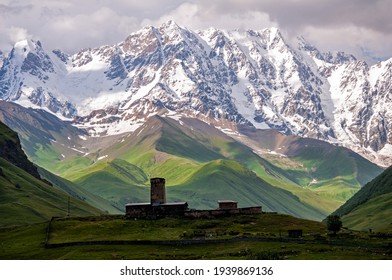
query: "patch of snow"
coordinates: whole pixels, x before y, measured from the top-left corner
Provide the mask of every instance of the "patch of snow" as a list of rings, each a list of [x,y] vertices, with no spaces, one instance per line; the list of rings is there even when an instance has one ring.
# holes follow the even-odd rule
[[[135,101],[143,98],[150,93],[151,90],[156,86],[159,81],[161,77],[161,67],[158,71],[147,73],[146,76],[153,75],[154,75],[154,77],[153,81],[146,85],[141,87],[133,94],[132,93],[131,99],[121,108],[127,108],[131,106]]]
[[[76,148],[68,147],[71,149],[79,153],[84,154],[85,154],[85,152],[77,149]]]
[[[98,161],[104,159],[108,157],[108,155],[105,155],[100,157],[96,160]]]
[[[95,56],[93,54],[92,58],[93,58],[91,62],[85,64],[79,67],[75,67],[69,68],[69,73],[88,72],[93,72],[103,70],[107,68],[107,63],[103,60],[99,58],[101,57]]]
[[[380,78],[384,70],[384,66],[385,62],[383,63],[381,63],[374,65],[370,68],[369,75],[369,80],[371,88],[374,88],[377,82]]]
[[[131,94],[124,91],[113,92],[107,91],[101,91],[97,96],[89,97],[82,101],[83,106],[78,107],[79,114],[86,115],[92,111],[98,109],[114,107],[117,107],[122,101],[127,99],[130,95]]]
[[[392,144],[387,144],[379,151],[378,152],[379,154],[383,156],[392,157]]]
[[[143,131],[145,127],[144,127],[141,129],[140,130],[137,134],[136,136],[139,136]]]
[[[239,136],[240,134],[238,132],[228,128],[225,128],[217,127],[218,129],[227,135],[235,135]]]
[[[318,180],[314,178],[313,179],[309,184],[310,185],[319,183],[318,182]]]
[[[268,150],[267,153],[269,154],[278,156],[283,157],[288,157],[286,155],[279,153],[278,153],[275,151]]]
[[[170,87],[173,91],[173,92],[177,94],[177,100],[179,95],[186,93],[194,89],[195,87],[195,83],[191,80],[189,78],[186,74],[181,64],[180,60],[179,59],[176,63],[177,67],[175,68],[174,73],[168,73],[170,74],[168,80]]]

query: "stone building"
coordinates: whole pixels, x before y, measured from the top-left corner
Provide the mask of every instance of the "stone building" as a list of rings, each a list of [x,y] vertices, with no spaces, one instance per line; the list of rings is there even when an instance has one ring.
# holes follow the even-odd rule
[[[262,210],[261,206],[254,207],[238,208],[237,201],[229,200],[218,200],[218,208],[211,210],[202,210],[188,209],[188,202],[177,202],[167,203],[166,199],[165,180],[164,178],[151,178],[150,181],[151,186],[150,195],[150,202],[142,203],[130,203],[126,204],[126,218],[147,218],[154,219],[167,216],[195,218],[207,218],[222,217],[240,214],[244,215],[261,214]]]
[[[151,204],[154,205],[166,204],[166,196],[165,183],[165,179],[163,178],[151,178],[150,181],[151,188],[150,190],[150,194]]]
[[[165,179],[163,178],[151,178],[150,181],[151,188],[150,193],[150,203],[130,203],[126,204],[126,218],[158,218],[168,216],[184,216],[185,211],[189,208],[187,202],[178,202],[168,203],[166,202]]]
[[[219,209],[236,209],[238,208],[237,205],[238,204],[237,201],[229,200],[218,200]]]

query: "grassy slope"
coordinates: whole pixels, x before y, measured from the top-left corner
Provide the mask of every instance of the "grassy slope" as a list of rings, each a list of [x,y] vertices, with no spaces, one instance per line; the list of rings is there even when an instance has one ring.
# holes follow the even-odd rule
[[[355,195],[350,199],[341,207],[334,213],[341,216],[342,216],[350,212],[357,207],[364,203],[368,200],[374,197],[392,192],[392,167],[390,167],[381,174],[368,183]]]
[[[392,229],[390,217],[391,217],[392,206],[392,167],[390,167],[381,174],[368,183],[357,193],[334,213],[342,217],[342,220],[345,226],[360,230],[366,230],[370,228],[380,231],[391,231]]]
[[[359,230],[366,230],[371,229],[378,232],[387,232],[392,233],[392,193],[388,193],[386,194],[382,194],[370,199],[342,217],[342,221],[344,226],[352,229]]]
[[[239,202],[239,207],[254,206],[262,206],[265,211],[275,211],[309,219],[320,220],[323,216],[322,212],[310,206],[300,202],[298,198],[289,192],[272,186],[260,178],[254,173],[242,165],[234,161],[228,160],[216,160],[206,164],[191,176],[187,182],[181,185],[177,186],[168,187],[167,191],[168,197],[172,197],[176,200],[188,201],[191,208],[216,208],[218,199],[231,199]]]
[[[72,182],[58,176],[44,169],[38,168],[39,172],[42,178],[46,179],[53,184],[53,186],[67,193],[73,197],[77,198],[102,211],[106,213],[115,214],[123,213],[124,208],[118,209],[108,201],[99,196],[92,193],[79,186]]]
[[[74,181],[79,186],[90,192],[98,195],[109,201],[119,209],[125,209],[125,204],[131,201],[139,202],[149,200],[149,189],[147,184],[148,178],[141,169],[123,160],[118,159],[113,161],[103,161],[87,170],[85,175]]]
[[[302,138],[295,136],[285,136],[273,131],[264,131],[247,128],[242,128],[241,132],[256,142],[257,147],[285,154],[286,157],[273,156],[267,155],[270,162],[281,169],[281,173],[294,182],[302,187],[307,188],[320,195],[341,205],[356,192],[366,183],[378,175],[383,171],[381,168],[349,150],[341,147],[335,146],[325,142],[308,138]]]
[[[68,207],[68,195],[65,193],[51,186],[46,182],[41,179],[36,167],[28,160],[21,147],[18,135],[2,123],[0,123],[0,211],[1,209],[0,226],[11,225],[25,224],[45,221],[49,219],[53,216],[66,216]],[[95,215],[104,213],[97,209],[80,200],[72,198],[70,201],[70,213],[73,215]]]
[[[188,128],[181,125],[173,120],[165,119],[163,121],[180,130],[189,137],[195,138],[212,151],[217,152],[224,158],[237,161],[256,173],[258,176],[272,185],[289,191],[299,197],[301,201],[320,209],[326,213],[330,213],[341,205],[350,197],[368,180],[379,174],[382,169],[347,149],[334,146],[325,142],[317,140],[292,136],[284,136],[276,132],[266,131],[256,131],[256,136],[245,132],[254,142],[254,149],[261,148],[265,150],[275,150],[286,153],[287,157],[278,154],[264,153],[261,158],[250,148],[231,138],[210,126],[199,121],[184,119],[187,124]]]
[[[299,182],[303,180],[308,180],[309,176],[308,172],[299,172],[293,176],[290,169],[285,165],[288,160],[293,161],[289,159],[279,157],[278,160],[274,157],[275,162],[273,163],[265,158],[261,158],[249,151],[245,150],[245,153],[240,151],[233,154],[229,157],[245,165],[249,169],[253,171],[261,178],[270,184],[277,187],[291,192],[299,198],[303,202],[321,210],[322,211],[327,214],[334,210],[342,203],[334,198],[324,196],[317,192],[305,186]],[[299,160],[294,164],[298,165],[302,164]]]
[[[81,154],[75,150],[82,150],[82,146],[78,144],[76,140],[80,140],[79,135],[83,135],[84,132],[74,127],[68,122],[62,121],[55,116],[43,110],[32,110],[21,106],[11,102],[0,101],[0,118],[8,127],[17,132],[20,138],[23,149],[31,161],[38,165],[43,167],[50,171],[55,172],[54,168],[62,164],[65,155],[66,159]]]
[[[0,176],[0,210],[1,214],[0,219],[0,226],[11,225],[27,224],[46,221],[53,216],[67,216],[68,195],[65,193],[35,178],[28,173],[5,160],[0,157],[0,168],[2,169],[4,176]],[[75,198],[71,198],[70,203],[70,209],[71,215],[85,216],[88,215],[98,215],[103,213],[101,211]]]
[[[198,148],[189,144],[185,147],[182,146],[182,139],[187,139],[186,143],[190,143],[189,138],[197,140],[199,146],[201,142],[204,146],[198,158],[206,162],[212,157],[228,159],[236,161],[253,171],[262,179],[272,185],[289,191],[296,195],[305,204],[310,205],[320,210],[326,214],[336,209],[342,202],[331,199],[318,194],[312,190],[308,190],[296,182],[297,177],[292,178],[291,174],[282,168],[257,155],[248,147],[238,142],[222,133],[218,130],[202,122],[191,120],[187,127],[182,125],[171,119],[160,119],[165,128],[169,127],[163,131],[175,131],[177,146],[180,146],[181,151],[188,151],[188,154],[182,152],[182,157],[192,158],[190,152]],[[165,143],[171,141],[170,137],[174,133],[164,133],[158,143]],[[158,148],[162,151],[171,153],[172,149],[172,145],[168,148],[161,144]],[[308,172],[302,172],[299,177],[309,177]],[[285,159],[279,158],[278,160],[281,164]]]

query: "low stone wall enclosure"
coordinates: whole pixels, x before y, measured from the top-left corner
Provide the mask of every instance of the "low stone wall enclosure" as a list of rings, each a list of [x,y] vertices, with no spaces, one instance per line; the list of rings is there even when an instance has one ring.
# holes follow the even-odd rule
[[[193,210],[191,209],[185,212],[184,215],[185,217],[196,218],[207,218],[222,217],[241,214],[239,215],[244,215],[261,214],[262,210],[261,206],[259,207],[249,207],[245,208],[227,209],[202,210]]]
[[[188,209],[188,202],[180,202],[166,203],[165,178],[150,178],[151,188],[150,203],[128,203],[126,206],[126,213],[125,217],[129,219],[134,218],[147,218],[154,219],[169,216],[195,218],[209,218],[222,217],[234,215],[243,215],[262,214],[262,206],[240,208],[237,207],[237,202],[232,200],[219,200],[218,202],[219,208],[211,210],[202,210]]]

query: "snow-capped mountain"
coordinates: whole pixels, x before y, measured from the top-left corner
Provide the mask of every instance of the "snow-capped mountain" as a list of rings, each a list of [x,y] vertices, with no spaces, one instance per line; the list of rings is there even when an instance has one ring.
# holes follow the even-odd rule
[[[300,37],[296,44],[289,44],[277,28],[272,28],[256,31],[227,31],[214,29],[191,31],[170,21],[157,28],[149,26],[127,37],[124,41],[112,46],[85,49],[71,56],[59,50],[50,52],[44,49],[41,43],[28,40],[19,42],[5,59],[0,71],[0,98],[27,106],[43,108],[64,118],[73,119],[77,126],[87,128],[92,135],[105,134],[116,134],[135,129],[151,114],[181,114],[195,116],[217,123],[223,119],[234,123],[251,125],[257,128],[273,128],[287,134],[293,134],[332,141],[350,148],[381,164],[392,164],[392,113],[386,109],[391,106],[391,71],[392,59],[372,66],[343,53],[322,53]]]

